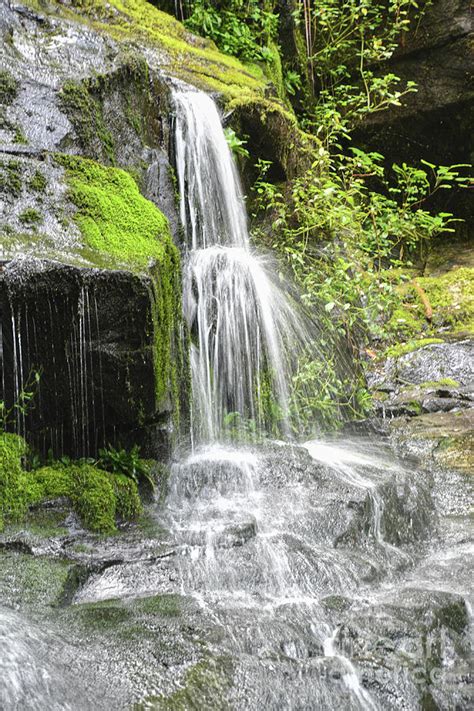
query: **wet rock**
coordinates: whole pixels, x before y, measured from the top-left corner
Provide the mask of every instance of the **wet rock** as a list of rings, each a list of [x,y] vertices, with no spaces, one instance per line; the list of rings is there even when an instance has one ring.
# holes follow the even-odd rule
[[[422,383],[418,386],[386,386],[384,390],[378,389],[374,396],[374,406],[375,412],[379,417],[388,418],[400,417],[406,415],[411,417],[426,413],[439,412],[448,412],[452,410],[466,409],[474,406],[474,397],[471,386],[464,386],[456,385],[454,380],[450,386],[447,381]]]
[[[55,156],[59,153],[80,155],[130,170],[148,198],[162,207],[178,235],[175,196],[168,154],[171,113],[169,84],[160,75],[160,54],[144,48],[124,51],[113,39],[86,24],[61,20],[56,14],[41,14],[17,4],[0,4],[0,61],[16,89],[0,108],[2,119],[0,134],[0,259],[1,263],[0,308],[3,331],[2,364],[4,391],[0,396],[10,405],[33,373],[42,371],[41,393],[20,431],[28,430],[30,443],[44,455],[51,449],[55,455],[95,456],[99,447],[111,442],[125,447],[138,442],[152,456],[167,457],[172,433],[173,396],[170,388],[154,403],[156,372],[154,361],[156,323],[152,278],[140,277],[136,267],[88,248],[75,221],[76,207],[70,200],[70,186]],[[154,273],[153,280],[157,284],[170,276]]]
[[[402,80],[402,85],[407,81],[416,81],[418,91],[405,97],[400,107],[391,107],[388,111],[372,113],[364,122],[363,126],[353,140],[363,143],[369,150],[378,150],[391,161],[412,163],[429,156],[432,163],[444,165],[469,162],[473,149],[470,125],[473,108],[473,95],[469,77],[472,73],[473,57],[470,47],[472,35],[472,24],[468,0],[436,0],[426,7],[422,17],[410,33],[405,34],[395,55],[382,68],[382,73],[392,72]],[[459,190],[456,195],[438,195],[435,209],[453,212],[469,221],[472,215],[472,206],[465,191]]]
[[[418,385],[429,383],[441,387],[446,379],[453,381],[459,385],[469,388],[474,380],[474,341],[469,339],[459,341],[440,343],[428,345],[396,358],[388,358],[381,371],[372,374],[368,380],[372,388],[388,392],[407,384]]]
[[[456,381],[461,385],[470,385],[474,380],[474,341],[469,339],[456,343],[445,343],[429,345],[400,357],[394,365],[397,379],[416,384],[427,382],[435,382],[446,378],[450,378]]]
[[[420,456],[427,461],[433,461],[441,466],[448,468],[452,467],[469,472],[474,470],[474,408],[463,411],[439,412],[424,415],[408,420],[402,418],[393,420],[390,424],[393,439],[397,448],[402,453],[411,453]]]
[[[15,397],[15,361],[17,342],[22,341],[22,378],[36,371],[41,373],[38,396],[39,406],[29,411],[26,425],[31,443],[45,455],[51,447],[57,456],[65,452],[75,457],[93,455],[100,446],[118,439],[124,444],[138,442],[160,457],[166,452],[169,440],[168,424],[170,405],[167,399],[156,406],[153,385],[155,378],[153,356],[154,345],[151,282],[147,278],[125,271],[86,269],[51,261],[32,259],[12,262],[0,275],[0,306],[3,323],[3,399],[11,403]]]

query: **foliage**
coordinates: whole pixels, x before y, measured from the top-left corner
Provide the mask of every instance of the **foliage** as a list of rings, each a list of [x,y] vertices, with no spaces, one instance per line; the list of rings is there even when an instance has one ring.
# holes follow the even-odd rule
[[[247,142],[246,140],[240,139],[232,128],[228,127],[224,131],[227,143],[234,155],[241,156],[247,158],[249,157],[249,153],[245,146]]]
[[[134,445],[131,450],[120,449],[116,449],[110,444],[108,448],[99,450],[98,466],[108,471],[130,478],[138,485],[144,485],[153,490],[155,485],[153,478],[150,472],[150,467],[148,463],[140,457],[140,449],[138,445]]]
[[[306,306],[319,314],[328,342],[326,355],[320,360],[301,363],[294,379],[293,396],[294,410],[301,413],[303,429],[315,420],[328,426],[334,425],[343,412],[367,412],[370,402],[359,373],[344,373],[330,355],[338,350],[337,339],[344,339],[357,357],[360,347],[353,339],[360,332],[366,339],[388,341],[416,336],[425,320],[422,303],[416,303],[416,315],[406,310],[400,300],[406,297],[410,265],[436,234],[452,231],[453,216],[447,213],[431,214],[425,207],[426,202],[436,191],[464,184],[466,180],[461,174],[462,166],[440,167],[429,164],[416,168],[403,164],[387,170],[381,155],[353,149],[348,156],[333,156],[321,148],[317,159],[307,171],[283,188],[267,181],[270,163],[260,160],[257,164],[258,177],[254,185],[254,218],[272,223],[270,246],[278,251],[287,263],[301,288]],[[256,228],[253,235],[261,240],[268,239],[267,233]]]
[[[194,0],[188,4],[191,6],[191,13],[185,23],[186,27],[197,33],[213,40],[221,51],[241,58],[246,61],[272,61],[273,57],[271,42],[276,36],[278,25],[278,15],[272,11],[273,3],[257,0],[227,0],[216,7],[215,3],[209,0]]]
[[[415,82],[402,83],[399,77],[391,73],[380,73],[379,66],[391,57],[406,33],[421,16],[431,0],[420,5],[416,0],[390,0],[386,3],[370,0],[322,0],[317,3],[299,2],[292,16],[296,27],[304,28],[306,61],[309,65],[310,86],[306,86],[306,122],[329,146],[339,141],[342,136],[348,137],[353,127],[367,114],[383,110],[390,106],[399,105],[406,94],[416,90]]]
[[[32,407],[34,398],[40,381],[41,374],[38,370],[30,373],[17,397],[9,408],[4,400],[0,400],[0,427],[3,432],[11,427],[27,414],[28,410]]]

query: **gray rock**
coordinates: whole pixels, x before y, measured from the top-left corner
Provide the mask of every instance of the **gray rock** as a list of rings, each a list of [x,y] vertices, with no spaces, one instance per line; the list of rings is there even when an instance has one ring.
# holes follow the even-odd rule
[[[452,343],[433,344],[404,355],[397,359],[396,363],[390,364],[389,368],[393,365],[397,379],[405,382],[417,384],[425,382],[436,382],[448,378],[452,379],[463,385],[470,385],[474,380],[474,340],[468,339],[464,341]]]

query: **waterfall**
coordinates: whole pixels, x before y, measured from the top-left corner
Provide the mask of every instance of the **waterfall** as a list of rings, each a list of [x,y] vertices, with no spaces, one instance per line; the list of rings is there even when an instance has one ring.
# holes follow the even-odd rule
[[[339,665],[351,708],[378,708],[359,683],[356,669],[336,646],[337,629],[332,633],[319,599],[331,592],[355,594],[360,581],[359,565],[344,553],[335,554],[326,543],[326,533],[314,520],[316,505],[309,483],[313,464],[285,445],[269,451],[221,444],[231,434],[281,434],[290,437],[292,423],[298,420],[291,401],[291,380],[302,354],[313,355],[315,336],[294,302],[275,277],[275,264],[251,248],[242,189],[215,103],[207,94],[189,89],[174,92],[176,123],[175,131],[177,172],[180,191],[180,214],[185,236],[183,279],[183,309],[192,338],[191,355],[193,399],[192,430],[198,450],[173,465],[165,521],[184,552],[178,563],[181,592],[196,596],[203,608],[216,615],[228,631],[231,654],[258,654],[274,643],[292,660],[309,660],[313,646],[320,649],[329,666]],[[328,448],[331,470],[350,488],[368,492],[373,507],[373,523],[369,535],[380,544],[382,510],[375,483],[340,463],[341,456]],[[325,684],[316,678],[307,688],[308,701],[333,709]],[[244,640],[233,628],[239,609],[255,619]],[[272,692],[271,707],[276,707],[289,691],[278,683]],[[315,442],[305,445],[310,455],[319,454]]]
[[[309,341],[306,325],[274,277],[278,270],[267,257],[257,254],[250,246],[245,206],[239,179],[214,101],[201,91],[180,91],[174,93],[176,113],[176,159],[180,196],[180,213],[186,239],[183,296],[184,314],[192,336],[191,358],[193,397],[193,434],[198,442],[216,441],[234,431],[237,435],[267,432],[290,434],[290,383],[295,364]]]

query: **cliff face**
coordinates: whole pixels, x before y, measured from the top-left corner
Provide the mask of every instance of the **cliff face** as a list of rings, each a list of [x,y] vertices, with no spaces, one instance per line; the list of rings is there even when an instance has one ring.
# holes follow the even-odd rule
[[[142,444],[150,454],[163,455],[179,429],[180,416],[186,411],[187,386],[186,341],[182,323],[179,253],[173,241],[178,231],[172,171],[168,158],[170,113],[169,87],[158,71],[164,59],[159,50],[127,45],[72,14],[76,4],[59,8],[72,16],[59,18],[54,5],[44,3],[10,4],[0,6],[1,55],[0,92],[0,242],[2,271],[0,276],[2,399],[11,412],[9,425],[24,434],[44,454],[52,449],[54,455],[93,456],[104,443]],[[34,395],[24,413],[17,406],[30,391]]]
[[[472,23],[472,11],[468,0],[434,0],[416,27],[406,35],[397,52],[384,69],[393,73],[404,81],[416,81],[417,91],[405,97],[402,106],[370,115],[354,139],[379,151],[395,162],[413,162],[423,158],[437,164],[473,163],[474,149],[472,134],[472,121],[474,114],[474,92],[472,81],[474,62]],[[472,203],[465,192],[442,197],[444,201],[437,204],[438,209],[447,208],[467,220],[472,217]]]

